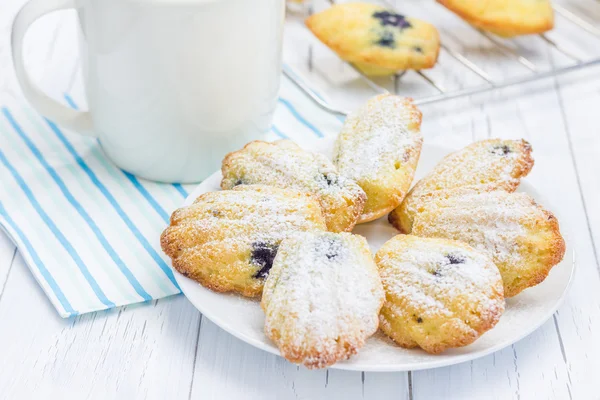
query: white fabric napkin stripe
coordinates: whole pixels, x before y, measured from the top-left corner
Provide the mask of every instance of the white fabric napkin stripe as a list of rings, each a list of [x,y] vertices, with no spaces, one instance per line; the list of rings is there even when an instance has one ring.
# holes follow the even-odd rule
[[[40,116],[23,103],[12,102],[2,107],[0,118],[0,177],[2,184],[0,195],[0,224],[18,247],[32,273],[62,317],[155,299],[179,293],[168,258],[160,251],[159,234],[168,223],[171,212],[179,207],[195,185],[163,184],[143,180],[117,168],[105,157],[96,140],[65,131],[51,121]],[[339,119],[317,108],[290,82],[284,78],[272,129],[264,135],[267,140],[289,138],[301,144],[337,131],[341,123]],[[78,108],[76,103],[68,94],[64,99],[72,108]]]

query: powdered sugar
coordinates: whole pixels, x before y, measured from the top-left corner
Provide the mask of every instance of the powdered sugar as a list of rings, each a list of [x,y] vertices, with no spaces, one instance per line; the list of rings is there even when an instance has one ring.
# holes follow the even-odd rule
[[[320,206],[312,196],[299,192],[258,185],[239,186],[233,190],[206,193],[201,196],[191,205],[180,209],[173,213],[170,226],[161,235],[161,245],[166,254],[173,258],[173,266],[180,272],[197,280],[204,285],[219,291],[236,291],[248,296],[256,296],[261,293],[263,281],[269,271],[280,241],[296,232],[307,231],[325,231],[326,227]]]
[[[362,346],[366,338],[376,331],[378,324],[377,316],[383,301],[383,292],[377,270],[368,250],[366,241],[363,237],[347,234],[319,233],[300,233],[282,242],[269,277],[265,285],[262,304],[266,314],[265,332],[277,332],[274,339],[280,345],[304,353],[301,357],[308,366],[322,366],[330,356],[345,358]]]
[[[415,185],[411,195],[420,195],[435,190],[455,188],[463,188],[467,186],[492,185],[494,189],[500,189],[514,191],[518,185],[521,177],[527,175],[534,164],[530,154],[531,146],[523,140],[509,140],[491,139],[474,143],[461,150],[447,156],[435,167],[433,171]]]
[[[225,230],[222,234],[234,240],[248,242],[260,240],[277,242],[288,236],[291,231],[315,229],[325,230],[320,214],[320,209],[311,197],[292,191],[285,191],[274,188],[266,188],[259,185],[238,186],[235,190],[212,193],[209,199],[205,198],[187,208],[181,209],[181,213],[201,214],[202,218],[189,216],[185,219],[196,231],[208,234],[217,230]]]
[[[468,247],[462,243],[436,239],[418,238],[410,235],[394,238],[377,253],[377,261],[388,299],[385,307],[390,307],[393,313],[399,316],[408,317],[403,313],[419,313],[415,317],[420,321],[443,317],[449,318],[461,315],[467,315],[471,312],[472,318],[482,319],[497,318],[503,309],[503,302],[501,278],[498,270],[489,257]]]
[[[419,154],[422,142],[422,137],[419,130],[421,114],[412,104],[411,100],[390,95],[381,95],[372,99],[362,108],[348,116],[338,138],[334,151],[334,162],[342,175],[360,182],[365,180],[382,178],[382,174],[389,174],[402,166],[409,159],[411,154]]]
[[[527,195],[520,193],[509,194],[503,191],[495,191],[476,194],[462,194],[458,192],[453,196],[441,202],[429,202],[425,204],[425,212],[417,214],[413,226],[413,234],[428,237],[444,237],[463,241],[491,255],[496,262],[507,263],[518,266],[522,258],[519,242],[520,238],[527,234],[523,226],[523,221],[539,218],[542,212]]]
[[[323,208],[329,229],[333,231],[351,230],[362,210],[366,197],[363,191],[355,182],[340,175],[331,162],[323,155],[305,151],[291,141],[286,140],[270,143],[257,141],[250,143],[242,150],[232,153],[224,159],[222,171],[224,176],[221,185],[223,189],[229,189],[240,184],[262,184],[285,188],[290,188],[313,194],[318,200]]]
[[[508,300],[506,312],[496,327],[481,337],[473,344],[456,352],[447,352],[441,355],[433,355],[420,351],[402,348],[396,345],[381,333],[377,333],[369,339],[359,353],[347,361],[338,363],[333,368],[361,370],[405,370],[413,368],[434,367],[471,359],[482,355],[518,340],[524,334],[541,325],[557,306],[568,284],[573,265],[571,253],[568,260],[555,268],[543,284],[525,291],[522,295]],[[177,278],[183,290],[195,306],[199,308],[206,318],[213,319],[221,328],[274,354],[280,354],[277,346],[264,335],[264,314],[255,300],[233,295],[226,295],[215,293],[176,273]],[[381,219],[372,224],[359,225],[359,232],[368,239],[374,251],[395,234],[394,230]],[[449,152],[449,149],[424,144],[421,163],[426,171],[438,161],[439,155]],[[217,173],[198,187],[191,197],[195,198],[204,192],[220,190],[221,174]],[[548,201],[527,182],[523,182],[522,189],[544,203]],[[331,147],[328,140],[323,144],[319,143],[324,154],[331,154]]]

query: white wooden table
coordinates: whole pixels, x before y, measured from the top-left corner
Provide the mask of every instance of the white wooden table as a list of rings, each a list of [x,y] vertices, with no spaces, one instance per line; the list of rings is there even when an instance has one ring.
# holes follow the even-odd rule
[[[182,295],[147,303],[62,320],[49,303],[10,241],[0,233],[0,399],[58,398],[127,399],[139,398],[167,399],[209,398],[228,399],[380,399],[600,399],[600,219],[600,69],[588,69],[574,74],[492,94],[423,107],[425,140],[459,146],[488,137],[522,137],[533,143],[536,166],[529,178],[568,219],[561,222],[570,235],[568,243],[576,252],[578,270],[566,302],[550,320],[527,338],[495,354],[467,363],[439,369],[401,373],[364,373],[333,370],[309,371],[254,348],[225,333],[201,315]],[[25,48],[31,73],[47,87],[65,91],[72,89],[78,65],[74,40],[74,15],[65,12],[48,18],[33,28]],[[3,1],[0,14],[0,91],[3,96],[18,96],[18,90],[10,64],[8,41],[9,22],[24,0]],[[541,62],[561,63],[560,54],[547,54]],[[285,49],[289,58],[306,53],[295,45],[292,51]],[[573,5],[584,10],[590,0],[571,0]],[[600,42],[591,40],[583,46],[595,50]],[[495,72],[502,76],[510,73],[497,66]],[[600,6],[596,5],[595,19],[600,22]]]

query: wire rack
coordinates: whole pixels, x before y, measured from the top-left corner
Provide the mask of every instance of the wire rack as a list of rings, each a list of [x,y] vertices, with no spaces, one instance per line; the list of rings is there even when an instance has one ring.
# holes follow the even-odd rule
[[[551,50],[561,53],[568,62],[564,65],[554,66],[547,70],[543,70],[535,61],[529,58],[525,51],[518,51],[515,46],[508,45],[506,40],[472,27],[473,32],[475,32],[495,47],[495,51],[501,53],[506,61],[516,62],[528,71],[524,74],[506,79],[496,79],[474,60],[464,53],[443,42],[440,47],[442,51],[457,62],[459,66],[469,73],[474,74],[478,79],[478,83],[457,89],[449,89],[442,83],[431,76],[429,71],[413,71],[423,83],[433,89],[434,94],[419,96],[411,95],[417,104],[427,104],[487,92],[493,90],[519,85],[569,73],[600,64],[600,55],[594,58],[585,60],[569,48],[560,44],[561,41],[550,37],[546,34],[537,35],[541,40],[542,45]],[[321,108],[333,114],[345,116],[348,112],[327,100],[312,87],[310,80],[306,78],[295,68],[289,64],[285,64],[282,72],[314,101]],[[553,4],[555,15],[576,30],[592,39],[598,39],[600,45],[600,31],[594,24],[584,17],[562,5]],[[402,71],[392,77],[394,84],[391,90],[384,85],[364,74],[350,64],[346,63],[370,89],[378,93],[399,92],[398,83],[409,71]],[[384,1],[385,6],[400,12],[394,5]]]

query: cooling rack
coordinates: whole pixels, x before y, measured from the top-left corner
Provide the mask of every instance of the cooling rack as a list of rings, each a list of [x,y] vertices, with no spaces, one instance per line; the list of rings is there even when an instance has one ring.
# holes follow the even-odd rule
[[[441,30],[441,51],[437,66],[430,70],[414,71],[403,71],[389,78],[371,78],[363,74],[349,64],[337,59],[339,63],[345,64],[346,70],[352,70],[355,79],[359,80],[371,90],[377,93],[393,93],[412,96],[417,104],[427,104],[486,92],[498,89],[519,85],[569,73],[600,64],[600,54],[589,56],[590,50],[582,57],[582,50],[573,45],[572,41],[591,43],[592,49],[600,48],[600,31],[591,19],[594,13],[578,7],[553,4],[557,28],[549,33],[534,35],[536,40],[519,38],[508,40],[480,30],[460,21],[469,37],[477,36],[479,40],[485,41],[491,48],[487,46],[481,52],[465,51],[465,45],[456,46],[451,39],[452,35],[441,28],[445,21],[435,25]],[[283,73],[313,100],[321,108],[331,113],[344,116],[348,113],[345,109],[323,95],[311,80],[310,76],[292,63],[284,63]],[[429,21],[433,12],[451,14],[448,10],[432,2],[403,1],[402,7],[386,2],[378,2],[400,13],[408,14],[403,8],[416,9],[428,6],[425,19]],[[446,67],[451,63],[454,75],[472,75],[467,83],[451,88],[436,76],[436,70]],[[488,71],[490,63],[481,63],[481,56],[494,54],[494,62],[491,66],[502,69],[509,64],[518,65],[524,72],[508,77],[498,78]],[[562,63],[549,65],[538,60],[540,54],[547,54],[554,51],[562,56]],[[308,63],[311,71],[318,69],[319,58],[314,56],[313,46],[325,46],[311,43]],[[600,3],[592,2],[591,7],[600,15]],[[412,74],[412,83],[404,85],[403,81],[408,74]],[[431,90],[423,95],[423,88],[415,90],[420,85],[425,85]],[[315,11],[312,5],[304,9],[307,15]],[[330,6],[334,1],[328,0],[322,7]],[[302,29],[308,31],[302,24]]]

